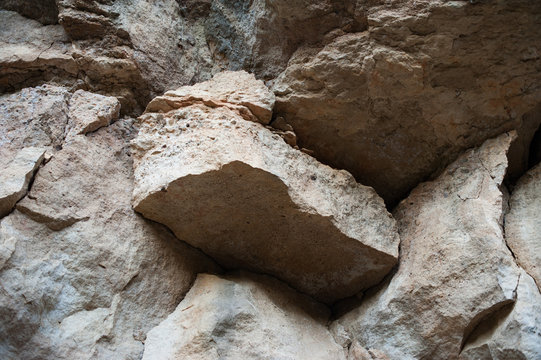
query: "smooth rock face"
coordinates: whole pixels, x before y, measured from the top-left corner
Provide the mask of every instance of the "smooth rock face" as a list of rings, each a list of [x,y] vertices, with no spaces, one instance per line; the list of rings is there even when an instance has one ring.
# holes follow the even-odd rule
[[[300,290],[324,302],[329,302],[352,295],[380,281],[396,262],[399,240],[394,221],[385,208],[383,202],[372,189],[356,183],[350,173],[331,169],[292,147],[260,124],[245,120],[227,107],[213,107],[197,104],[161,114],[147,113],[141,117],[141,129],[134,143],[135,173],[134,208],[149,219],[165,224],[181,239],[201,249],[227,268],[245,268],[274,275]]]
[[[167,112],[174,109],[188,106],[195,103],[201,103],[211,107],[225,106],[237,112],[248,120],[252,120],[266,124],[270,122],[272,114],[275,98],[262,81],[256,79],[253,74],[249,74],[244,71],[227,71],[215,75],[211,80],[197,84],[193,86],[185,86],[175,90],[166,92],[163,96],[160,96],[152,100],[147,107],[146,112]],[[246,107],[250,112],[245,112]]]
[[[193,287],[173,313],[148,333],[143,360],[202,359],[284,359],[345,360],[345,353],[341,346],[337,345],[325,325],[329,315],[328,310],[311,299],[296,292],[278,281],[268,277],[242,273],[223,277],[205,274],[199,275]]]
[[[19,200],[26,194],[31,180],[35,172],[43,160],[45,152],[44,148],[29,147],[21,150],[13,160],[5,168],[0,170],[0,218],[8,214]]]
[[[198,272],[219,270],[208,258],[175,238],[164,227],[145,221],[131,209],[132,167],[128,146],[129,140],[135,134],[130,119],[125,119],[91,134],[75,136],[38,171],[31,192],[18,205],[18,209],[0,221],[0,323],[0,359],[140,359],[146,332],[155,326],[173,311],[190,287]]]
[[[479,325],[471,335],[460,355],[460,360],[488,359],[493,360],[516,359],[538,359],[541,355],[541,295],[534,281],[525,271],[521,271],[519,283],[517,289],[517,297],[516,302],[505,307]]]
[[[120,103],[117,98],[100,95],[81,90],[77,90],[72,96],[70,100],[69,110],[70,124],[67,137],[94,131],[104,126],[108,126],[112,121],[118,119],[120,111]]]
[[[526,1],[495,2],[439,1],[399,1],[388,3],[368,3],[366,10],[368,31],[341,36],[326,44],[301,48],[290,58],[287,69],[275,80],[274,91],[277,96],[275,112],[293,125],[301,146],[314,150],[316,158],[330,165],[350,171],[359,182],[373,187],[391,206],[404,198],[412,188],[467,149],[507,130],[520,128],[523,115],[538,104],[541,94],[541,58],[536,44],[541,34],[538,17],[541,12],[541,3]]]
[[[505,230],[507,243],[514,254],[518,262],[535,281],[541,290],[541,163],[527,172],[517,183],[509,200],[510,209],[505,218]]]
[[[515,134],[504,134],[497,138],[486,141],[480,148],[468,151],[445,170],[435,181],[421,184],[397,208],[393,213],[398,222],[401,239],[400,265],[393,277],[372,294],[366,297],[358,308],[340,318],[333,326],[338,338],[348,337],[359,342],[365,348],[382,350],[390,359],[457,359],[464,341],[481,319],[515,300],[519,273],[512,256],[505,244],[502,232],[502,194],[499,189],[507,166],[506,152]]]

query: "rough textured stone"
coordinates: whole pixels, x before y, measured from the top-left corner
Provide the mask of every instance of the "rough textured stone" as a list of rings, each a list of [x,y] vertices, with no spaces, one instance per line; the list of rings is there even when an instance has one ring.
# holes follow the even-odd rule
[[[502,231],[503,205],[499,187],[503,179],[507,165],[506,153],[513,136],[509,134],[504,134],[497,138],[486,141],[480,148],[469,150],[451,165],[435,181],[420,184],[397,208],[393,213],[398,222],[401,239],[400,263],[396,274],[376,291],[364,298],[361,305],[338,320],[333,326],[338,337],[343,337],[343,332],[366,348],[379,349],[392,359],[457,359],[463,344],[469,334],[481,319],[515,300],[519,276],[519,271],[504,241]]]
[[[45,148],[28,147],[20,151],[16,156],[0,173],[0,218],[8,214],[19,200],[27,193],[28,187],[32,179],[35,172],[44,158]]]
[[[237,112],[248,120],[252,120],[267,124],[270,122],[275,99],[274,95],[270,92],[263,82],[255,79],[254,75],[241,71],[234,72],[230,71],[226,71],[215,75],[211,80],[191,86],[185,86],[175,90],[166,92],[163,96],[160,96],[152,100],[147,107],[146,112],[166,112],[193,104],[198,103],[213,107],[225,106]]]
[[[24,16],[37,20],[45,25],[58,23],[58,9],[55,0],[0,0],[0,9],[4,9],[18,12]]]
[[[60,148],[64,140],[66,126],[69,122],[68,113],[69,93],[64,87],[45,85],[40,87],[24,89],[14,94],[0,96],[0,147],[2,154],[0,158],[0,168],[6,167],[8,162],[16,156],[17,152],[26,147],[37,147]]]
[[[68,129],[67,137],[94,131],[104,126],[108,126],[112,121],[118,119],[120,111],[120,102],[115,97],[108,97],[81,90],[77,90],[71,97],[69,107],[69,115],[70,121]]]
[[[541,163],[535,167],[527,172],[517,183],[509,200],[510,209],[505,218],[505,230],[507,243],[513,252],[518,262],[534,279],[541,290],[541,178]]]
[[[348,170],[362,183],[373,187],[391,206],[401,199],[418,183],[459,155],[463,151],[507,130],[521,128],[522,116],[538,104],[541,94],[541,58],[536,43],[541,34],[539,23],[541,4],[528,1],[488,2],[446,1],[431,0],[411,2],[400,1],[367,3],[368,31],[342,36],[323,46],[302,47],[291,57],[286,71],[275,81],[276,106],[275,111],[293,125],[301,146],[314,150],[316,158],[333,166]]]
[[[16,211],[0,221],[0,335],[0,358],[5,359],[139,359],[142,353],[145,334],[173,311],[188,290],[198,272],[219,270],[208,258],[176,239],[163,227],[144,220],[131,209],[132,169],[128,143],[134,132],[130,120],[122,120],[86,136],[80,135],[64,146],[38,173],[31,191],[18,208],[29,215]],[[61,222],[66,217],[79,218],[83,215],[87,218],[62,227],[57,232],[42,224],[44,220]]]
[[[349,296],[380,281],[396,262],[399,240],[394,221],[373,189],[357,184],[349,173],[332,169],[288,145],[280,138],[260,124],[245,120],[228,106],[213,107],[197,104],[160,114],[148,113],[140,117],[141,129],[134,143],[135,173],[134,208],[148,218],[165,224],[181,239],[201,249],[227,268],[245,268],[274,275],[300,290],[327,303]]]
[[[541,296],[534,281],[526,272],[522,271],[517,289],[517,298],[515,303],[505,307],[479,325],[471,335],[460,356],[460,360],[488,359],[493,360],[516,359],[525,359],[532,360],[541,358]]]
[[[284,359],[345,360],[344,350],[336,344],[325,325],[329,312],[326,308],[305,296],[299,294],[290,288],[271,278],[240,273],[236,275],[221,277],[204,274],[199,275],[193,287],[176,309],[169,317],[149,332],[145,344],[144,360],[190,359]]]

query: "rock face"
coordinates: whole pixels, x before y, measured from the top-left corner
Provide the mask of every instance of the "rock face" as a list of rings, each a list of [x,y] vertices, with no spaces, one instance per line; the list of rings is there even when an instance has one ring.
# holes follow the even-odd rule
[[[0,0],[0,359],[189,359],[312,359],[391,360],[541,359],[540,187],[541,181],[541,2],[525,0],[486,1],[472,0],[249,0]]]
[[[488,320],[477,327],[468,340],[460,356],[460,360],[487,359],[501,360],[506,359],[537,359],[541,353],[541,296],[534,281],[526,272],[522,271],[517,289],[516,302],[501,309]]]
[[[274,275],[300,290],[326,303],[352,295],[380,281],[396,262],[399,241],[394,221],[385,209],[383,202],[372,189],[356,183],[348,172],[334,170],[286,144],[283,140],[258,123],[245,120],[228,106],[220,106],[215,99],[208,99],[210,106],[202,104],[189,105],[163,114],[147,113],[141,117],[141,129],[134,143],[135,173],[134,208],[148,218],[166,225],[180,238],[201,249],[227,268],[245,268]],[[244,76],[229,73],[212,80],[226,87],[228,76]],[[240,113],[251,112],[252,106],[240,96],[238,101],[246,107]],[[261,100],[250,100],[256,104],[267,101]]]
[[[276,112],[284,117],[295,129],[301,146],[314,150],[316,158],[334,166],[348,170],[362,183],[373,187],[391,206],[404,197],[414,186],[469,147],[479,145],[486,139],[513,128],[520,129],[523,115],[538,104],[541,93],[541,60],[538,47],[533,45],[541,34],[538,20],[541,4],[524,1],[500,2],[432,1],[394,1],[388,4],[367,4],[366,14],[368,31],[343,35],[324,45],[303,47],[292,56],[285,71],[275,82],[274,90],[277,96]]]
[[[203,274],[199,275],[193,287],[173,313],[148,333],[143,360],[190,359],[299,359],[336,360],[345,359],[345,353],[342,347],[336,344],[325,325],[329,315],[329,310],[307,297],[300,295],[290,288],[271,278],[242,273],[225,277]]]
[[[107,359],[112,358],[137,359],[141,356],[146,332],[172,312],[188,290],[199,271],[219,271],[212,261],[199,252],[180,242],[161,226],[149,223],[133,212],[130,202],[132,190],[132,167],[128,145],[134,133],[131,120],[125,119],[87,136],[77,135],[67,142],[37,174],[31,192],[18,205],[18,209],[0,221],[0,352],[0,359]]]
[[[513,136],[509,134],[504,134],[497,138],[487,141],[481,147],[467,152],[446,169],[435,181],[421,184],[397,208],[393,213],[398,222],[401,239],[400,264],[396,274],[377,291],[364,299],[361,306],[340,318],[333,326],[338,338],[349,337],[367,348],[381,350],[392,359],[457,359],[467,337],[480,320],[515,300],[519,277],[519,272],[504,242],[502,231],[502,194],[498,188],[503,179],[507,165],[506,153]]]
[[[30,147],[22,150],[16,156],[0,174],[0,218],[8,214],[15,205],[17,201],[21,199],[27,192],[31,180],[35,172],[41,163],[44,157],[45,149],[41,148]]]
[[[535,281],[541,290],[541,178],[541,165],[538,165],[529,171],[518,181],[510,198],[509,203],[510,208],[508,213],[505,218],[505,227],[507,243],[513,252],[518,262]]]

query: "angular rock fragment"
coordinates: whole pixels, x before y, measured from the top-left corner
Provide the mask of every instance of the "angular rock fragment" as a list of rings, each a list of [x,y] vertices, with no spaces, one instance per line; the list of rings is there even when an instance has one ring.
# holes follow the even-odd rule
[[[107,97],[102,95],[96,94],[81,90],[77,90],[72,96],[70,100],[69,113],[70,122],[67,137],[94,131],[101,127],[109,125],[114,120],[118,119],[120,111],[120,102],[114,97]]]
[[[507,243],[513,252],[518,262],[535,281],[541,290],[541,164],[539,164],[527,172],[517,183],[509,200],[510,209],[505,218],[505,231]]]
[[[0,218],[8,214],[19,200],[24,197],[28,190],[29,185],[36,171],[43,160],[46,148],[28,147],[18,152],[15,158],[4,169],[0,169]]]
[[[532,360],[541,358],[541,295],[532,278],[525,272],[521,270],[519,283],[516,292],[516,302],[506,306],[499,311],[483,321],[471,334],[460,355],[460,360],[470,360],[487,359],[494,360],[521,359]]]
[[[202,104],[195,104],[162,114],[148,113],[141,117],[141,129],[133,144],[136,180],[133,199],[135,209],[149,219],[165,224],[181,239],[202,250],[227,268],[245,268],[274,275],[300,290],[326,303],[352,295],[379,282],[397,261],[399,240],[394,221],[373,189],[358,184],[349,173],[332,169],[301,152],[293,149],[261,124],[245,120],[228,106],[213,107]]]
[[[419,185],[408,198],[402,201],[393,213],[398,223],[401,240],[401,252],[400,263],[396,274],[376,291],[366,296],[359,307],[341,317],[334,325],[335,333],[340,338],[342,328],[349,336],[351,342],[356,340],[366,349],[379,349],[392,359],[457,359],[467,337],[480,320],[515,300],[519,273],[512,256],[505,244],[502,231],[502,194],[499,189],[505,173],[507,163],[506,152],[515,134],[505,134],[487,141],[479,148],[467,151],[445,170],[436,180]]]
[[[32,189],[19,209],[25,211],[31,209],[35,214],[26,215],[17,209],[0,221],[0,359],[139,359],[143,351],[145,334],[173,311],[188,290],[199,272],[213,272],[221,270],[212,261],[198,251],[179,241],[163,226],[146,221],[132,210],[130,202],[133,184],[131,159],[129,155],[129,140],[136,132],[130,119],[123,119],[86,136],[77,136],[63,147],[37,174]],[[53,230],[50,223],[42,224],[44,218],[61,223],[67,219],[77,219],[85,215],[84,221],[76,221],[68,227],[63,225]]]
[[[226,71],[217,74],[210,80],[205,82],[199,83],[193,86],[185,86],[175,90],[166,92],[163,96],[157,97],[151,101],[147,107],[146,112],[167,112],[174,109],[188,106],[195,103],[202,103],[210,107],[216,107],[223,106],[239,112],[247,120],[251,120],[267,124],[270,122],[275,99],[273,94],[269,91],[263,82],[255,79],[254,75],[243,71],[231,72],[233,71]]]
[[[330,313],[325,307],[298,293],[278,281],[265,276],[257,276],[245,273],[221,277],[204,274],[199,275],[193,287],[173,313],[148,333],[142,360],[193,359],[283,359],[346,360],[343,348],[335,343],[325,324]]]

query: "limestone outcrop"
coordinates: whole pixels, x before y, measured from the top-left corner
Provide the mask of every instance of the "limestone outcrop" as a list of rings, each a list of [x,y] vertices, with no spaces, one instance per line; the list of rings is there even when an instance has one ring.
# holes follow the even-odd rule
[[[214,359],[467,360],[541,360],[540,186],[541,166],[541,2],[528,0],[483,1],[477,0],[249,0],[0,0],[0,360]]]
[[[173,313],[149,332],[145,344],[144,360],[191,359],[284,359],[345,360],[345,350],[333,341],[332,336],[325,325],[330,313],[325,307],[302,295],[272,278],[243,273],[221,277],[205,274],[199,275],[191,290]]]
[[[390,359],[457,359],[467,337],[482,319],[516,300],[520,273],[505,243],[502,230],[503,208],[503,196],[499,189],[507,167],[506,154],[514,134],[504,134],[497,138],[486,141],[480,148],[469,150],[452,164],[434,181],[421,184],[404,200],[400,203],[393,213],[398,222],[401,239],[400,263],[397,272],[379,289],[366,296],[359,307],[346,314],[334,324],[335,334],[343,342],[356,340],[364,347],[383,351]]]
[[[541,165],[538,165],[527,172],[518,182],[515,187],[509,200],[509,211],[505,218],[505,231],[507,243],[514,254],[518,262],[535,281],[541,291],[541,183]]]
[[[335,170],[292,148],[279,137],[260,124],[246,120],[228,106],[218,106],[210,99],[211,105],[200,104],[190,105],[164,113],[147,113],[141,117],[141,128],[133,144],[135,173],[134,208],[146,217],[166,225],[181,239],[204,251],[226,268],[244,268],[273,275],[321,301],[330,302],[352,295],[379,282],[390,270],[396,262],[399,240],[394,221],[373,189],[357,184],[349,173]],[[229,73],[214,79],[223,86],[236,83],[227,81],[228,76],[235,77],[243,74]],[[240,95],[240,101],[246,109],[240,113],[251,112],[251,107]],[[262,103],[263,101],[251,99],[251,103]]]

